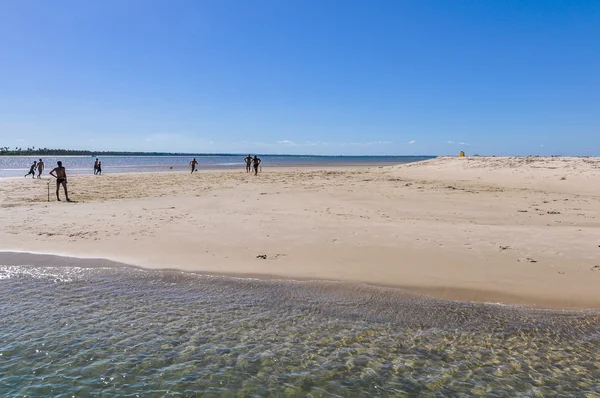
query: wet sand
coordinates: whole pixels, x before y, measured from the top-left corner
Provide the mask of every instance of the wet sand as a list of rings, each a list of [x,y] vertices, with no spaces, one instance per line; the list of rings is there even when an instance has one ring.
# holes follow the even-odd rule
[[[323,170],[304,168],[267,169],[258,178],[241,171],[204,171],[190,175],[186,173],[119,174],[98,176],[71,176],[69,185],[74,203],[56,202],[52,191],[50,204],[47,200],[47,179],[3,179],[0,188],[0,249],[107,259],[150,268],[175,268],[213,273],[291,278],[359,281],[377,285],[402,287],[441,298],[519,304],[529,306],[565,308],[600,308],[600,159],[593,158],[440,158],[428,161],[391,167],[348,167]]]

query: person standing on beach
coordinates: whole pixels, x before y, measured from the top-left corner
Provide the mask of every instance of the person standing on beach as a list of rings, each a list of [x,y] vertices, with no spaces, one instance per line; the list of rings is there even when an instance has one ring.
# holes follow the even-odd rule
[[[57,167],[52,170],[49,174],[55,178],[56,178],[56,196],[58,201],[61,201],[59,194],[59,189],[62,184],[67,202],[71,202],[68,196],[67,185],[67,180],[66,169],[62,165],[62,161],[57,161]]]
[[[251,155],[249,154],[245,159],[246,165],[246,169],[247,173],[251,172],[252,163],[253,159]]]
[[[38,179],[40,179],[44,169],[45,165],[41,158],[38,162],[37,164],[38,174]]]
[[[30,168],[29,172],[24,176],[27,177],[30,175],[32,175],[32,178],[35,178],[35,174],[36,162],[35,160]]]
[[[94,175],[98,174],[97,173],[98,168],[99,160],[97,157],[94,164]]]
[[[190,163],[191,167],[191,173],[194,173],[192,172],[197,171],[196,167],[198,164],[197,160],[194,157],[193,159]]]
[[[101,161],[98,161],[97,171],[97,175],[101,175],[102,171],[102,165]]]
[[[255,174],[256,176],[258,173],[259,166],[261,163],[261,159],[259,158],[255,155],[252,161],[253,161],[253,165]]]

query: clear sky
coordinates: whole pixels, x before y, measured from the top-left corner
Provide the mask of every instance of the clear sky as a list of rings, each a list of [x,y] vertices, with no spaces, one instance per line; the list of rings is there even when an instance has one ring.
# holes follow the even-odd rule
[[[469,154],[522,155],[600,155],[600,1],[540,1],[312,0],[101,0],[0,0],[0,146],[62,147],[75,149],[328,154],[456,154],[462,149]]]

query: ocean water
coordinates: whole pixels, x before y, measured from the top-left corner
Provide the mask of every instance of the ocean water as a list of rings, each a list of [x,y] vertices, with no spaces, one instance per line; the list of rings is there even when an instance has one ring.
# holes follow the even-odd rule
[[[263,167],[300,166],[311,166],[315,167],[324,166],[366,165],[387,165],[407,163],[432,158],[430,157],[391,156],[282,156],[260,155]],[[146,172],[187,170],[192,157],[188,156],[105,156],[99,158],[102,162],[103,173]],[[86,156],[47,157],[41,156],[0,156],[0,177],[17,177],[25,175],[34,161],[42,157],[46,166],[46,173],[55,167],[57,161],[62,161],[69,174],[93,174],[94,157]],[[216,155],[214,156],[197,156],[200,170],[205,169],[245,169],[244,155],[235,156],[225,155]]]
[[[73,259],[61,266],[0,264],[0,396],[46,397],[99,396],[145,397],[196,396],[269,396],[328,397],[332,396],[527,397],[597,397],[600,392],[600,313],[592,311],[549,311],[498,305],[437,300],[396,289],[372,287],[360,284],[246,279],[162,270],[146,270],[123,266],[90,266]]]

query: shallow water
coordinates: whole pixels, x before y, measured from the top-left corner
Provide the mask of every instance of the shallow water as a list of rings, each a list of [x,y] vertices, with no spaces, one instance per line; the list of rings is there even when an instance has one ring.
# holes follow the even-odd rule
[[[436,300],[400,290],[345,283],[241,279],[170,271],[143,270],[129,267],[79,267],[71,266],[57,267],[0,265],[0,396],[189,396],[203,393],[209,396],[362,396],[595,396],[600,393],[600,313],[592,311],[572,312],[524,309],[517,307]]]
[[[384,165],[408,163],[433,158],[431,157],[394,156],[289,156],[261,155],[264,167],[306,166],[315,167],[362,165]],[[189,169],[190,156],[101,156],[103,173],[125,173],[154,172]],[[55,166],[57,161],[62,161],[69,174],[93,174],[94,157],[86,156],[68,156],[60,157],[50,156],[46,157],[41,156],[46,165],[45,175]],[[25,175],[34,161],[38,160],[40,156],[0,156],[0,177],[20,177]],[[245,169],[244,159],[246,155],[214,155],[214,156],[198,156],[199,170],[210,169]]]

